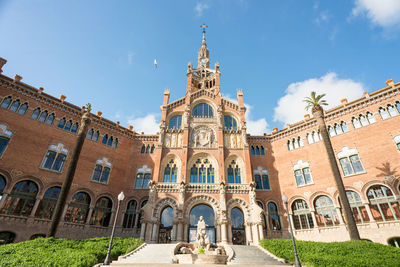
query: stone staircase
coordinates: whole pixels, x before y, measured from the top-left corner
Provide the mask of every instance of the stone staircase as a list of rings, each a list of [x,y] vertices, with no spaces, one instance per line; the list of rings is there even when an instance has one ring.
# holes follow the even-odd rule
[[[131,254],[126,257],[120,257],[117,261],[113,261],[110,266],[129,266],[129,265],[133,266],[143,264],[172,264],[172,251],[176,244],[146,244],[139,249],[134,252],[136,253]]]
[[[256,246],[235,245],[231,245],[232,249],[233,249],[235,254],[232,260],[227,265],[246,265],[257,266],[261,265],[266,266],[276,266],[280,265],[284,266],[285,264],[278,261],[274,259]]]
[[[172,264],[172,251],[177,244],[144,244],[132,253],[125,256],[119,257],[118,261],[113,261],[111,264],[112,267],[123,267],[132,266],[153,267],[180,266],[184,267],[189,266],[199,266],[201,265]],[[274,259],[256,246],[230,245],[234,252],[234,256],[228,265],[236,265],[237,267],[244,266],[242,267],[253,266],[282,266],[286,265]],[[220,265],[207,265],[210,266],[222,266]]]

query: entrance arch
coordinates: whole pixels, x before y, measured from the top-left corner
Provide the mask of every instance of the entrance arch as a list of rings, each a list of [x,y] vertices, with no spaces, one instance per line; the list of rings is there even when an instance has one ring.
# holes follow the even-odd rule
[[[158,243],[170,243],[171,239],[171,235],[173,224],[173,209],[171,206],[167,206],[162,210],[161,215],[159,233]]]
[[[236,207],[231,210],[230,219],[231,217],[232,237],[232,243],[235,245],[245,245],[246,243],[246,238],[244,222],[244,216],[242,210],[237,207]]]
[[[201,215],[203,217],[206,224],[206,232],[209,238],[211,243],[216,243],[216,239],[215,220],[215,216],[213,208],[206,204],[199,204],[195,206],[190,210],[189,220],[190,218],[189,233],[189,242],[194,242],[196,239],[197,227],[197,223]]]

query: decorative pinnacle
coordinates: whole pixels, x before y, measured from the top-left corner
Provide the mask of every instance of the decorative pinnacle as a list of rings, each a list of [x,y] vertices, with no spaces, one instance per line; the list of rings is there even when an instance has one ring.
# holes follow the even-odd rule
[[[203,30],[202,31],[203,35],[202,39],[202,43],[205,43],[205,38],[206,28],[208,28],[208,26],[203,23],[204,24],[200,26]]]

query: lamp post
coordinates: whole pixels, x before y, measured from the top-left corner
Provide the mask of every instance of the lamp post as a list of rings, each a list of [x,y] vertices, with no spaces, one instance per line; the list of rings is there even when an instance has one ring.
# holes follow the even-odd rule
[[[295,241],[292,227],[291,220],[288,207],[288,198],[284,193],[282,196],[282,199],[284,203],[286,210],[287,216],[288,214],[289,227],[292,240],[293,250],[294,250],[295,262],[295,267],[301,267],[301,264],[299,260],[297,252],[296,245]]]
[[[121,203],[123,199],[124,201],[125,196],[123,192],[122,190],[121,192],[118,196],[118,203],[115,217],[114,221],[109,245],[107,255],[106,257],[103,265],[110,265],[110,255],[112,247],[113,240],[114,236],[115,228],[118,216],[120,206],[120,202]]]

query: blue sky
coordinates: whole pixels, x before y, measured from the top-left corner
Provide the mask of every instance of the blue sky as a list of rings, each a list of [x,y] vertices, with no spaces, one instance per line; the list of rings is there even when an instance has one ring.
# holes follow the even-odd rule
[[[143,1],[76,1],[24,0],[14,1],[0,0],[0,56],[8,60],[3,74],[13,77],[16,73],[24,77],[22,81],[36,87],[44,87],[46,92],[55,96],[66,95],[68,101],[79,106],[91,102],[94,110],[101,110],[105,118],[120,122],[124,127],[133,124],[135,130],[154,134],[157,130],[163,91],[166,87],[171,88],[171,101],[184,96],[185,92],[187,62],[195,62],[201,39],[200,24],[207,23],[207,40],[212,66],[217,60],[221,66],[223,95],[232,98],[236,96],[236,88],[243,88],[245,100],[248,106],[248,128],[251,133],[260,134],[302,119],[305,113],[301,99],[312,90],[327,93],[329,103],[334,107],[343,98],[353,99],[362,96],[362,91],[373,91],[385,86],[385,81],[390,78],[400,82],[399,52],[400,44],[400,0],[280,1],[221,0]],[[153,65],[154,58],[159,62],[156,70]]]

